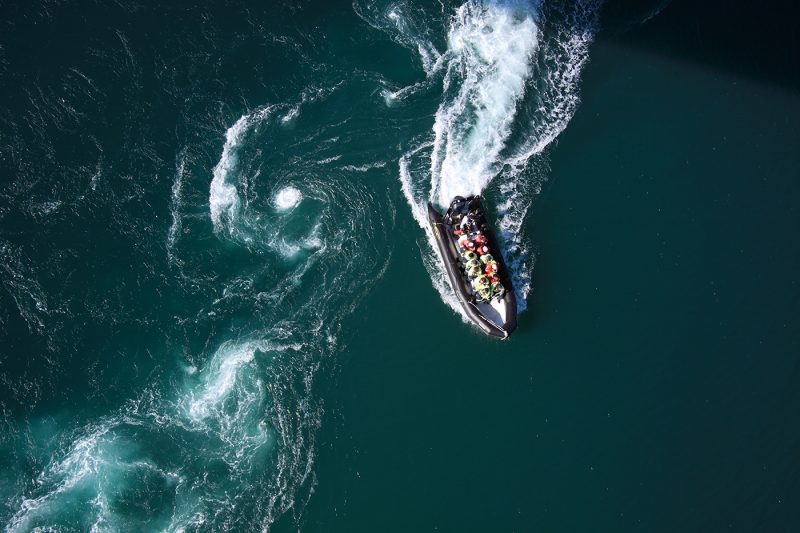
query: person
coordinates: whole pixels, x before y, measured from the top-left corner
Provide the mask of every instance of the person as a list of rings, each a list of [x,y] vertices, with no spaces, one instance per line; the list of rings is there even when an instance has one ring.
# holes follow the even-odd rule
[[[485,301],[489,301],[491,298],[493,293],[491,288],[489,287],[483,287],[478,290],[478,294],[480,298],[480,300]]]
[[[485,272],[487,276],[492,276],[497,277],[499,272],[499,267],[496,261],[492,260],[490,262],[486,263]]]
[[[486,264],[494,260],[492,255],[487,252],[480,254],[480,258],[483,264]]]
[[[468,250],[464,250],[461,255],[464,260],[468,262],[474,259],[478,259],[478,257],[476,253]]]
[[[494,296],[503,297],[501,296],[505,293],[505,289],[502,285],[499,281],[492,282],[491,285],[491,291]]]
[[[462,249],[467,247],[467,243],[469,240],[468,236],[464,234],[463,234],[458,238],[457,242],[460,248],[462,248]]]
[[[475,259],[469,259],[465,265],[465,270],[470,278],[474,278],[483,273],[479,260]]]
[[[481,246],[485,246],[489,243],[488,242],[485,236],[481,231],[477,231],[475,236],[474,239],[477,244]]]
[[[489,287],[491,284],[489,280],[485,275],[481,274],[472,280],[472,285],[473,289],[477,291],[482,287]]]

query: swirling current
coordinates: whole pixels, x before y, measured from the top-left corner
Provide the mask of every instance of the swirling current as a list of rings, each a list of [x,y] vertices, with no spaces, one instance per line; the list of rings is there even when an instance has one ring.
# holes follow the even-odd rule
[[[357,0],[352,4],[296,1],[254,6],[247,2],[203,2],[191,9],[157,3],[97,2],[89,13],[75,4],[51,2],[10,6],[0,37],[0,127],[2,291],[0,382],[5,390],[0,431],[0,517],[7,531],[177,531],[270,530],[278,521],[299,529],[316,485],[317,438],[331,389],[362,299],[398,256],[423,262],[431,283],[453,310],[459,311],[426,233],[425,203],[447,204],[452,195],[482,193],[495,214],[522,311],[533,284],[534,248],[522,229],[526,214],[548,172],[547,149],[568,123],[579,101],[579,79],[593,37],[599,6],[595,1],[469,0],[465,3]],[[419,250],[396,250],[391,243],[398,219],[410,213],[419,224]]]

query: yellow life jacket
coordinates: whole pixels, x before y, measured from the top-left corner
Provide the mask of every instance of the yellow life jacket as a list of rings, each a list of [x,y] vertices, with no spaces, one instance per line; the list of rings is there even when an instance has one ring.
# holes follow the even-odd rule
[[[483,274],[481,274],[472,281],[473,289],[477,290],[481,287],[487,287],[491,284],[487,276]]]

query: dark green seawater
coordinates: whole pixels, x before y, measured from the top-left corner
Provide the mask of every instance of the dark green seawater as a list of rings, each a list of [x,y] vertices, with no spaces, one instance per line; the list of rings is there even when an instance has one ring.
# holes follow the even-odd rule
[[[7,531],[799,531],[800,527],[800,55],[795,7],[748,2],[507,0],[294,2],[4,2],[0,3],[0,522]],[[512,268],[521,313],[517,332],[505,343],[486,338],[462,319],[425,230],[423,205],[467,193],[483,193]]]

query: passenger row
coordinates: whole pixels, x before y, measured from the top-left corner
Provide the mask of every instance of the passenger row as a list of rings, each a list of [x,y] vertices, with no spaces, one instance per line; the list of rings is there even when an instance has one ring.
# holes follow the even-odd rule
[[[499,280],[499,265],[492,255],[485,236],[475,225],[469,217],[465,216],[458,227],[454,230],[454,234],[458,236],[457,242],[461,253],[462,266],[470,282],[477,301],[487,302],[496,297],[502,297],[506,291]]]

